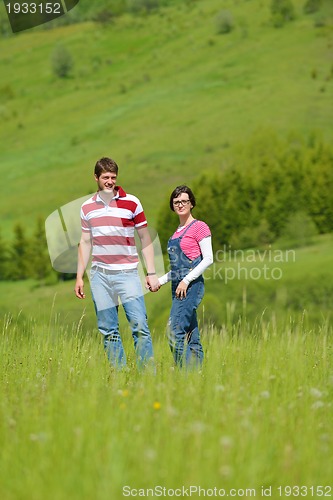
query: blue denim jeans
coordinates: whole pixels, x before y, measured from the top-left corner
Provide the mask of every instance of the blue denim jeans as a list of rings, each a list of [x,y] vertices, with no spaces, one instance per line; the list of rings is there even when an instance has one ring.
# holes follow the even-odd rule
[[[131,328],[138,365],[140,367],[144,366],[153,356],[152,340],[147,322],[147,317],[141,284],[137,270],[125,271],[120,271],[114,274],[107,274],[93,267],[90,273],[90,285],[98,323],[98,329],[104,337],[104,347],[111,365],[121,368],[126,365],[126,358],[119,329],[118,309],[120,300],[123,306],[126,316]]]
[[[178,366],[182,366],[184,362],[187,367],[197,367],[201,365],[204,357],[203,349],[201,344],[196,311],[204,295],[204,284],[203,280],[198,280],[191,283],[188,287],[186,297],[182,299],[177,298],[174,293],[178,282],[172,284],[172,304],[169,322],[169,344],[175,361]]]

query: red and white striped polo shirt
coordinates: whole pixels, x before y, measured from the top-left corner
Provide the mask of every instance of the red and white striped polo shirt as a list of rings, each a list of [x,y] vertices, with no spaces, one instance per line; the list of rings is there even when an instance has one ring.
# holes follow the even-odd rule
[[[90,232],[92,237],[92,263],[107,269],[114,270],[135,269],[138,265],[139,260],[134,235],[135,228],[142,228],[148,226],[143,209],[139,199],[132,195],[128,194],[119,186],[116,186],[117,195],[111,200],[108,206],[97,193],[85,202],[81,208],[81,224],[83,232]]]

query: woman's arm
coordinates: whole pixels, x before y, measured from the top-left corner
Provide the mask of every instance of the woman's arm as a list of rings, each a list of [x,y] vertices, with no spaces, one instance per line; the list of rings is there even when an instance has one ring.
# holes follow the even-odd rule
[[[159,278],[158,279],[159,283],[161,286],[165,284],[169,281],[171,280],[171,271],[169,271],[169,272],[165,274]]]
[[[202,260],[193,270],[184,277],[182,281],[184,281],[187,285],[194,280],[200,276],[213,262],[213,255],[211,235],[210,237],[203,238],[199,243],[200,248],[202,256]]]
[[[182,281],[184,281],[187,286],[189,283],[199,277],[213,262],[213,254],[211,236],[204,238],[199,242],[200,249],[203,259],[189,274],[184,277]],[[159,283],[161,285],[167,284],[166,283],[171,280],[171,271],[170,271],[158,279]]]

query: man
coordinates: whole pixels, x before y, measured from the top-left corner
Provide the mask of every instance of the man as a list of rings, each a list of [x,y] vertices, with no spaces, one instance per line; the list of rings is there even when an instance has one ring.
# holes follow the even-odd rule
[[[138,198],[125,192],[121,187],[116,185],[118,170],[118,166],[114,160],[105,157],[96,162],[94,173],[98,188],[98,192],[81,206],[81,217],[82,233],[79,246],[77,276],[75,288],[76,297],[85,299],[83,276],[92,252],[92,262],[90,274],[90,283],[99,329],[104,337],[104,348],[112,365],[118,367],[126,366],[126,357],[119,331],[118,308],[118,300],[120,299],[131,327],[138,364],[140,366],[146,365],[153,356],[152,340],[148,326],[143,293],[137,269],[139,261],[134,235],[135,228],[142,245],[142,252],[147,270],[146,287],[155,292],[160,286],[155,272],[153,248],[143,208]]]

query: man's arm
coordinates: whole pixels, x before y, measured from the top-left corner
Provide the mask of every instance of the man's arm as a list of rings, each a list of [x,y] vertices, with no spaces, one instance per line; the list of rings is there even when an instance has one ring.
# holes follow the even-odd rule
[[[160,287],[157,276],[155,271],[154,256],[154,250],[149,231],[147,227],[142,228],[138,228],[137,230],[139,237],[141,241],[142,249],[142,253],[144,258],[147,272],[150,276],[146,276],[146,282],[151,291],[157,291]]]
[[[85,270],[88,264],[91,252],[91,237],[90,232],[86,232],[82,231],[81,238],[78,248],[78,262],[76,282],[74,291],[77,297],[81,299],[85,299],[84,288],[84,283],[83,278]]]

